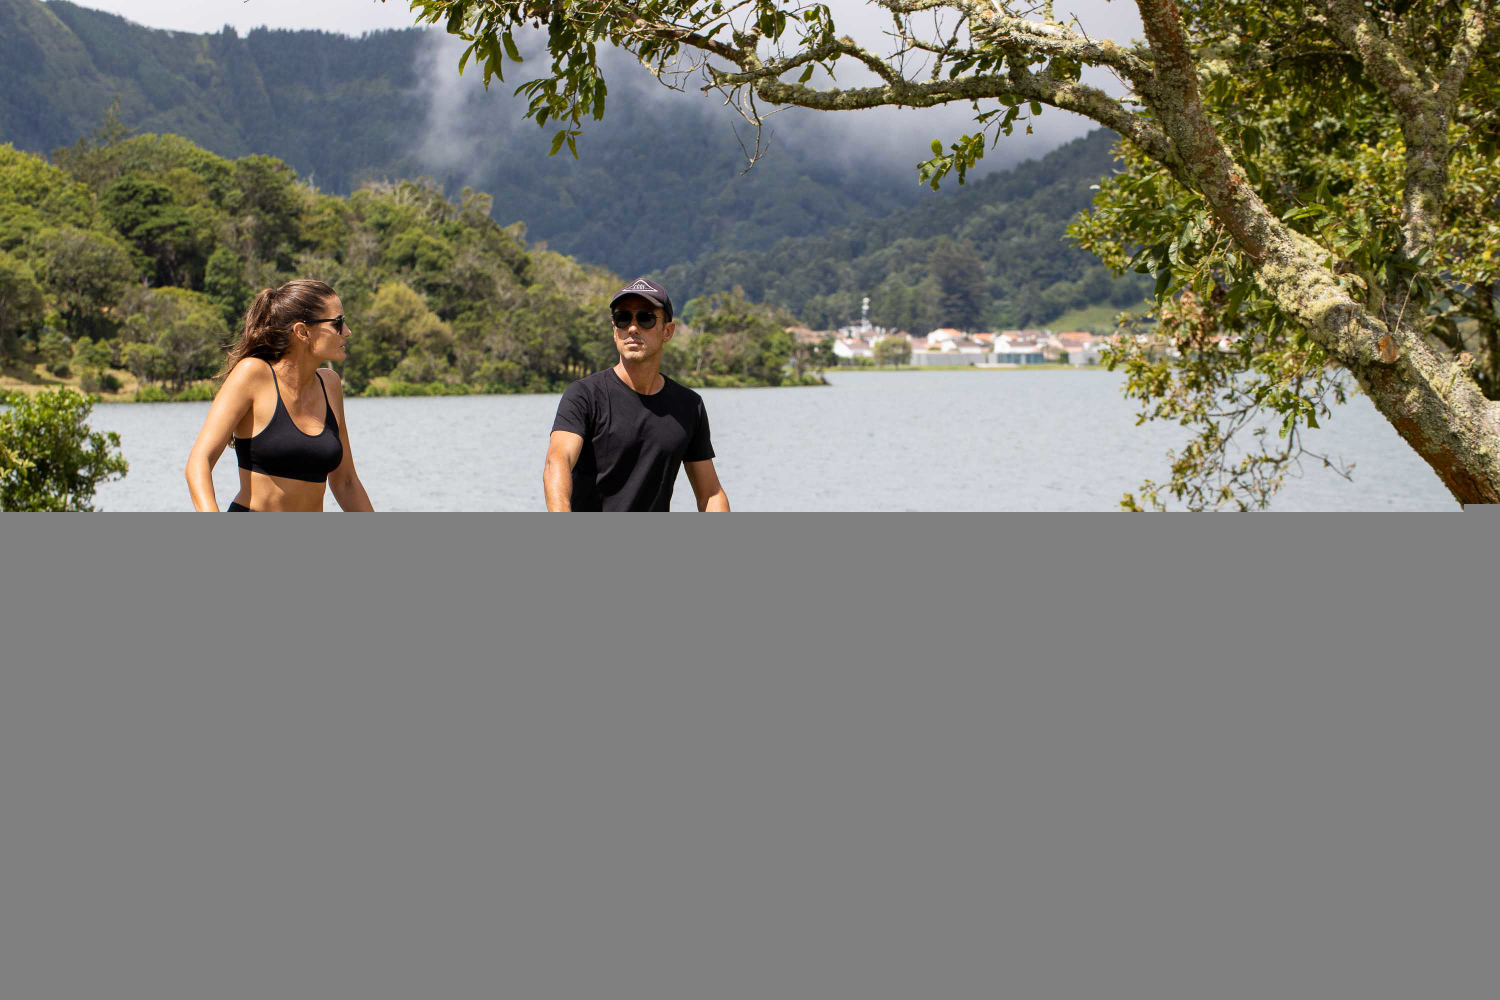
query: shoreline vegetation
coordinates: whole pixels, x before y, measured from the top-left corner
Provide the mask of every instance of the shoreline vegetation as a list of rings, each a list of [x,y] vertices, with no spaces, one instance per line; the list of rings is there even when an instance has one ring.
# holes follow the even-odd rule
[[[0,384],[27,392],[68,385],[107,401],[211,400],[224,351],[257,291],[298,277],[321,279],[336,288],[351,319],[348,358],[333,366],[350,396],[552,393],[617,361],[607,304],[626,279],[525,240],[525,223],[498,224],[491,197],[467,188],[451,199],[430,179],[370,183],[344,197],[318,190],[280,160],[256,154],[229,161],[175,135],[130,135],[112,118],[93,135],[44,159],[0,143]],[[689,299],[678,311],[676,334],[663,353],[662,372],[691,387],[821,384],[804,376],[832,360],[791,336],[796,317],[777,307],[751,301],[736,288]]]
[[[157,384],[141,382],[126,370],[106,370],[105,374],[113,374],[121,388],[115,392],[98,388],[87,393],[82,386],[82,376],[57,377],[46,372],[45,365],[39,362],[30,373],[13,363],[0,367],[0,393],[17,391],[30,395],[57,389],[68,388],[90,395],[102,403],[204,402],[213,400],[217,390],[211,379],[189,382],[181,392],[169,392]],[[361,392],[348,394],[356,398],[489,395],[558,394],[566,389],[566,383],[524,386],[516,388],[500,385],[486,386],[440,382],[416,383],[382,377],[371,381]],[[675,374],[670,377],[689,388],[753,388],[772,387],[773,383],[731,373],[702,375]],[[812,387],[829,385],[821,372],[806,372],[800,376],[788,375],[775,385],[787,387]]]
[[[689,388],[747,388],[828,386],[828,374],[881,372],[944,373],[959,372],[1106,371],[1105,366],[1080,366],[1061,363],[1034,365],[992,366],[841,366],[784,377],[778,384],[734,374],[716,375],[675,374],[670,377]],[[360,393],[349,393],[353,398],[369,398],[541,394],[561,394],[567,384],[518,388],[459,384],[441,382],[415,383],[382,377],[371,381]],[[105,371],[115,376],[121,387],[117,392],[97,389],[89,393],[102,403],[210,402],[217,391],[210,379],[190,383],[180,392],[169,392],[154,383],[143,384],[125,369]],[[83,392],[80,375],[63,378],[48,374],[43,363],[37,363],[32,372],[23,372],[18,365],[8,364],[0,369],[0,392],[15,391],[31,394],[67,387]]]
[[[695,375],[687,373],[671,375],[679,383],[691,389],[717,388],[815,387],[829,385],[827,375],[878,372],[942,373],[961,372],[1106,371],[1105,366],[1080,366],[1061,363],[1034,365],[990,366],[878,366],[866,365],[840,366],[784,377],[778,384],[734,374]],[[349,394],[355,398],[377,398],[485,395],[556,394],[565,390],[566,384],[517,388],[436,382],[416,383],[382,377],[372,380],[361,392]],[[179,392],[169,392],[155,383],[142,383],[124,368],[105,372],[114,375],[121,388],[117,391],[96,389],[89,393],[102,403],[211,402],[217,390],[210,379],[192,382]],[[38,362],[29,373],[16,364],[7,364],[0,369],[0,392],[19,391],[28,394],[63,388],[83,391],[81,376],[59,377],[47,373],[43,364]]]

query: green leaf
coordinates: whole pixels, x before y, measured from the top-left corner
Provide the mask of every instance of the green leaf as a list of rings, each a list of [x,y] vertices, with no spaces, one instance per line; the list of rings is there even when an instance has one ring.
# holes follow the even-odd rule
[[[1169,286],[1173,276],[1171,269],[1163,269],[1160,273],[1157,280],[1154,293],[1155,298],[1159,301],[1162,299]]]
[[[1030,102],[1029,107],[1032,115],[1040,115],[1042,112],[1042,106],[1040,102],[1034,100]]]
[[[811,78],[815,69],[815,64],[810,63],[798,79],[798,84],[806,84]]]
[[[560,130],[555,135],[548,155],[553,156],[560,150],[563,144],[568,139],[568,134],[567,130]]]
[[[520,53],[516,45],[510,32],[506,31],[502,36],[506,54],[514,61],[519,63],[523,61]]]
[[[943,150],[941,140],[935,138],[931,143],[931,149],[935,157],[936,156],[942,156]]]
[[[1283,221],[1292,221],[1298,219],[1324,214],[1327,210],[1321,205],[1308,205],[1293,208],[1284,213],[1281,217]]]
[[[1244,299],[1253,286],[1250,282],[1241,282],[1232,289],[1228,297],[1226,308],[1226,317],[1229,322],[1233,322],[1237,318],[1239,310]]]

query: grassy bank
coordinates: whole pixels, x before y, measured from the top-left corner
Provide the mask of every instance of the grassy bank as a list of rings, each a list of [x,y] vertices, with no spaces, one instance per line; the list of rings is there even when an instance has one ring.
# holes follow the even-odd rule
[[[30,394],[66,386],[81,391],[82,374],[75,370],[67,378],[51,375],[42,363],[30,364],[9,360],[0,365],[0,390],[19,391]],[[134,402],[139,386],[135,376],[125,370],[109,369],[108,373],[118,379],[121,387],[116,392],[95,391],[101,402]]]

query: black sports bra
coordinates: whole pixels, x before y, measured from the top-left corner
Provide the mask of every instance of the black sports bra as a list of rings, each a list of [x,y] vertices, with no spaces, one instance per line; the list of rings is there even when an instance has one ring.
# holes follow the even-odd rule
[[[329,404],[321,375],[317,376],[325,398],[325,418],[323,430],[318,435],[309,435],[297,428],[282,401],[273,367],[272,373],[277,395],[276,409],[271,420],[260,432],[249,438],[235,438],[235,447],[238,467],[275,477],[318,483],[326,482],[328,475],[342,464],[343,452],[338,423]]]

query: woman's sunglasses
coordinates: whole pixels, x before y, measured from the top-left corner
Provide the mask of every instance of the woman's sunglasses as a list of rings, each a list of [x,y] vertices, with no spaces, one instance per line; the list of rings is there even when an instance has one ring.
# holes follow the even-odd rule
[[[335,317],[310,321],[314,325],[326,322],[334,325],[335,332],[340,335],[344,334],[345,324],[345,318],[343,313]]]
[[[625,329],[629,327],[633,320],[640,329],[651,329],[656,325],[657,317],[654,311],[645,310],[633,312],[626,310],[612,311],[613,324],[616,328]]]

